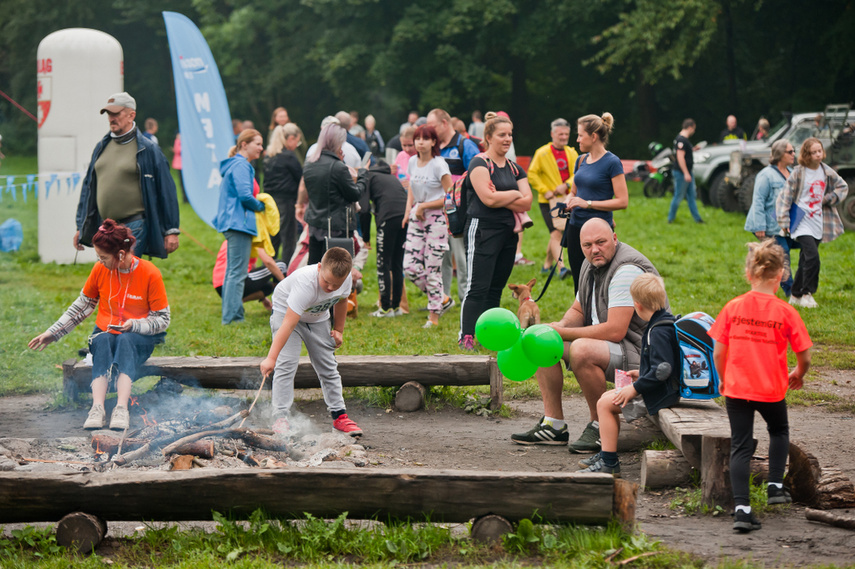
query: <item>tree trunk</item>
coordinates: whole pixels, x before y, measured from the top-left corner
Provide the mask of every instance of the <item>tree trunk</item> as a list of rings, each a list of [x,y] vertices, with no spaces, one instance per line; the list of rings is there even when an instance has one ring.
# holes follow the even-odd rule
[[[692,467],[679,450],[672,450],[658,451],[648,450],[643,452],[641,467],[641,486],[648,488],[671,488],[686,485],[691,482]]]
[[[726,509],[730,508],[733,502],[732,489],[730,478],[730,467],[729,463],[731,442],[730,437],[712,436],[703,436],[701,458],[702,501],[705,505],[712,506],[719,505]]]

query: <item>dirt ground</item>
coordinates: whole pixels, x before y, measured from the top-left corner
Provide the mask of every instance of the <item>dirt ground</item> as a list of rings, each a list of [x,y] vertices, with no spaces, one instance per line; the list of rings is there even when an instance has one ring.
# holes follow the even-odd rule
[[[548,472],[577,470],[578,455],[570,455],[565,447],[520,446],[510,442],[509,434],[528,430],[542,414],[540,401],[509,401],[513,418],[482,417],[456,408],[403,413],[351,402],[348,413],[366,432],[360,443],[366,447],[371,468],[421,468]],[[732,532],[730,516],[687,516],[668,507],[676,493],[672,491],[640,491],[637,514],[640,530],[669,546],[710,559],[751,558],[768,566],[818,564],[855,565],[855,533],[805,520],[803,507],[796,505],[761,517],[764,529],[745,535]],[[838,468],[855,481],[855,446],[852,442],[855,420],[852,413],[835,411],[821,403],[813,407],[790,407],[791,440],[799,442],[817,457],[822,466]],[[81,428],[87,409],[46,411],[47,396],[0,397],[0,437],[37,438],[86,437]],[[640,447],[659,434],[649,422],[641,427],[624,426],[620,442],[623,479],[640,481]],[[833,394],[855,404],[855,372],[825,371],[821,380],[811,383],[810,390]],[[298,408],[320,428],[332,428],[319,392],[298,392]],[[587,420],[587,409],[581,396],[565,398],[564,411],[569,420],[571,435],[581,432]],[[760,418],[754,434],[761,441],[757,453],[764,453],[768,443]],[[235,403],[243,392],[223,392],[224,403]],[[111,524],[111,534],[119,534],[124,526],[132,528],[140,524]],[[259,409],[269,408],[269,403],[262,398]],[[186,394],[172,396],[178,400],[190,398]]]

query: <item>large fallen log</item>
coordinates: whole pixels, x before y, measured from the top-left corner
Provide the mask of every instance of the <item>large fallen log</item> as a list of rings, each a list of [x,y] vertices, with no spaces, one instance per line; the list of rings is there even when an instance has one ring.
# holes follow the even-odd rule
[[[494,357],[474,355],[399,356],[374,355],[370,356],[340,356],[336,357],[343,387],[364,386],[400,386],[413,380],[424,386],[458,386],[491,385],[491,408],[499,408],[502,403],[502,379]],[[168,377],[186,385],[214,389],[257,389],[262,382],[259,367],[262,357],[223,357],[193,356],[189,357],[153,357],[148,359],[141,372],[141,377],[150,375]],[[63,383],[65,395],[74,400],[79,391],[86,390],[91,380],[91,367],[71,359],[63,363]],[[301,357],[294,380],[296,388],[319,388],[319,382],[308,357]]]
[[[610,475],[586,473],[520,473],[465,471],[328,469],[265,470],[247,469],[130,472],[122,469],[103,474],[87,472],[60,473],[0,472],[0,524],[58,520],[67,513],[82,510],[108,521],[135,519],[159,521],[211,520],[212,510],[243,519],[261,507],[271,516],[302,518],[306,512],[321,518],[334,518],[346,511],[351,519],[391,518],[461,523],[491,513],[512,521],[530,517],[535,513],[545,522],[604,524],[615,517],[625,521],[633,519],[635,503],[631,498],[637,485],[624,481],[616,500],[618,482]]]
[[[794,501],[819,509],[847,508],[855,506],[855,487],[845,474],[838,469],[821,467],[816,457],[802,448],[799,444],[791,442],[789,450],[789,467],[785,482],[790,488]]]

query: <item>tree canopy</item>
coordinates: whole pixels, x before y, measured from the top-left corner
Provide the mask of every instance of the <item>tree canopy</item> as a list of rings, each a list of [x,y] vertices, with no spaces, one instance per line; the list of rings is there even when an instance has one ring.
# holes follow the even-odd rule
[[[649,140],[670,141],[683,119],[691,115],[699,124],[698,138],[714,138],[728,114],[736,114],[749,132],[761,115],[775,122],[781,111],[820,111],[826,103],[852,101],[855,70],[852,29],[855,22],[855,0],[793,0],[784,4],[751,0],[606,0],[592,3],[568,0],[423,0],[419,2],[373,0],[154,0],[144,3],[127,0],[82,1],[6,0],[0,27],[0,89],[34,112],[37,44],[51,32],[68,27],[91,27],[116,36],[124,48],[126,89],[138,99],[141,115],[157,117],[167,141],[177,127],[171,67],[161,10],[180,11],[196,22],[206,37],[219,66],[234,117],[253,120],[264,133],[273,108],[282,105],[312,138],[322,117],[342,109],[374,114],[388,139],[412,109],[422,113],[439,106],[468,123],[472,110],[506,110],[514,120],[518,154],[528,154],[548,140],[548,123],[559,115],[571,120],[585,114],[609,111],[617,118],[612,146],[616,153],[641,157]],[[7,153],[34,153],[36,125],[8,102],[0,98],[0,128]]]

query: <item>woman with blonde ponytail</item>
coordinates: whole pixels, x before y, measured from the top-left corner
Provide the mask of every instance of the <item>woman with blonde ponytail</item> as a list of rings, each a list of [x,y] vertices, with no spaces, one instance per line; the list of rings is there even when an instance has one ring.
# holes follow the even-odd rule
[[[614,125],[614,119],[610,113],[606,112],[602,116],[586,115],[577,120],[578,129],[577,142],[581,155],[577,160],[572,185],[565,202],[572,213],[570,219],[565,228],[565,233],[561,244],[568,249],[568,261],[570,265],[576,291],[578,292],[579,278],[584,258],[581,248],[579,236],[582,225],[588,220],[595,217],[602,218],[614,227],[612,211],[626,209],[628,205],[628,191],[622,163],[617,156],[606,150],[610,133]]]

